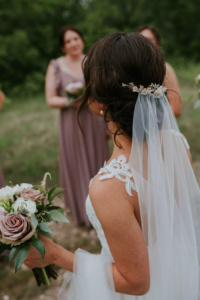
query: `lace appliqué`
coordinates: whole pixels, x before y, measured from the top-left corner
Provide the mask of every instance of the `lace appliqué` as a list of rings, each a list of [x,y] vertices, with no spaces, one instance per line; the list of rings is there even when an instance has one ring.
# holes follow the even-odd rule
[[[127,164],[127,159],[124,155],[120,155],[117,159],[118,160],[114,159],[107,165],[105,164],[103,168],[102,167],[98,173],[98,174],[102,174],[105,173],[104,175],[100,176],[100,178],[98,179],[102,180],[111,178],[115,177],[121,181],[125,182],[126,190],[128,194],[128,195],[132,196],[132,192],[131,191],[132,189],[136,191],[137,191],[136,188],[135,184],[132,180],[133,176],[130,170],[130,167],[128,163]]]

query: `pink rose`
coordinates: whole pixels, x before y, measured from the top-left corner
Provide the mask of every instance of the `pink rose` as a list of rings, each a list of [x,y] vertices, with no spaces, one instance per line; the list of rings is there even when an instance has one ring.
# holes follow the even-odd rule
[[[24,198],[25,201],[26,199],[26,201],[30,199],[31,200],[33,200],[37,202],[41,202],[39,201],[44,198],[44,197],[39,190],[36,190],[31,188],[27,188],[22,191],[20,196]]]
[[[15,213],[10,213],[6,215],[0,221],[0,234],[1,232],[0,241],[1,241],[6,244],[18,245],[24,242],[29,239],[33,236],[35,232],[35,228],[32,225],[29,219],[21,214],[16,215]]]

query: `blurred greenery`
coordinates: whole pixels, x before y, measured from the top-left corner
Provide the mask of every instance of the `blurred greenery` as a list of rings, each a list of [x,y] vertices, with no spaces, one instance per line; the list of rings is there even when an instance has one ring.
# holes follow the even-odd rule
[[[193,65],[200,60],[200,32],[199,19],[200,1],[164,0],[158,3],[157,0],[114,0],[116,1],[108,0],[38,0],[33,1],[21,0],[0,0],[0,17],[1,21],[0,32],[0,82],[5,93],[9,96],[15,97],[17,95],[28,96],[33,93],[38,94],[42,91],[44,84],[44,77],[47,66],[50,59],[60,56],[61,52],[57,38],[57,33],[60,27],[68,24],[72,24],[82,31],[84,35],[86,45],[85,50],[87,50],[95,40],[102,36],[117,30],[129,32],[134,30],[140,25],[146,23],[152,25],[157,26],[160,31],[162,38],[162,46],[167,60],[173,60],[182,65],[192,63]]]
[[[58,184],[58,150],[57,121],[57,110],[53,110],[48,108],[45,102],[44,95],[23,99],[17,97],[13,103],[4,107],[0,113],[1,118],[0,153],[0,159],[4,172],[4,176],[15,183],[20,182],[27,182],[40,183],[45,172],[50,172],[53,179],[51,184]]]

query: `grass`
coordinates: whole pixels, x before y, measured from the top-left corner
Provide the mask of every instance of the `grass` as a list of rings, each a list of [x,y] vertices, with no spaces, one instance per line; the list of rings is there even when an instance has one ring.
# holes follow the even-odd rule
[[[52,174],[53,179],[52,184],[59,184],[58,165],[58,130],[57,126],[58,120],[58,111],[49,109],[46,104],[43,95],[30,99],[20,99],[13,100],[11,105],[7,105],[0,113],[1,126],[0,133],[0,161],[7,184],[10,179],[13,183],[22,182],[31,182],[36,183],[40,182],[44,173],[48,171]]]
[[[174,64],[176,69],[176,73],[178,77],[181,89],[181,93],[183,106],[183,111],[181,116],[177,119],[181,132],[186,136],[191,148],[192,156],[194,162],[200,161],[200,138],[199,140],[200,134],[200,108],[195,110],[193,108],[194,104],[197,99],[197,88],[195,84],[195,78],[200,72],[200,64],[188,62],[176,63],[175,61]]]

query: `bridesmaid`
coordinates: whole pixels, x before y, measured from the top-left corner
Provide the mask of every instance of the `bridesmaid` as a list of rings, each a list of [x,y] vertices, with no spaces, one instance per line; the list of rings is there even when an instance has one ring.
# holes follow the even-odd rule
[[[109,150],[105,124],[102,118],[94,116],[88,107],[83,111],[80,117],[80,124],[86,136],[83,136],[77,121],[77,109],[70,107],[70,100],[65,93],[66,86],[70,83],[76,83],[84,85],[84,79],[82,70],[82,66],[84,42],[82,34],[74,26],[64,26],[59,33],[59,40],[61,48],[65,55],[54,60],[51,60],[47,70],[46,79],[46,101],[49,106],[55,108],[60,109],[59,124],[60,169],[61,184],[64,189],[64,196],[65,206],[70,209],[73,218],[76,225],[84,224],[90,227],[90,223],[85,211],[85,201],[87,194],[90,180],[98,171],[102,165],[109,157]]]
[[[175,116],[177,117],[181,115],[182,110],[182,106],[180,92],[179,84],[174,70],[170,64],[166,63],[166,73],[163,84],[168,88],[167,96]],[[142,25],[137,29],[137,33],[138,32],[144,36],[149,39],[158,47],[160,47],[160,35],[157,29],[158,28],[156,28],[152,26]]]
[[[0,188],[4,187],[5,185],[3,175],[1,171],[1,168],[0,171]],[[4,95],[2,91],[0,91],[0,110],[3,104],[4,99]]]

